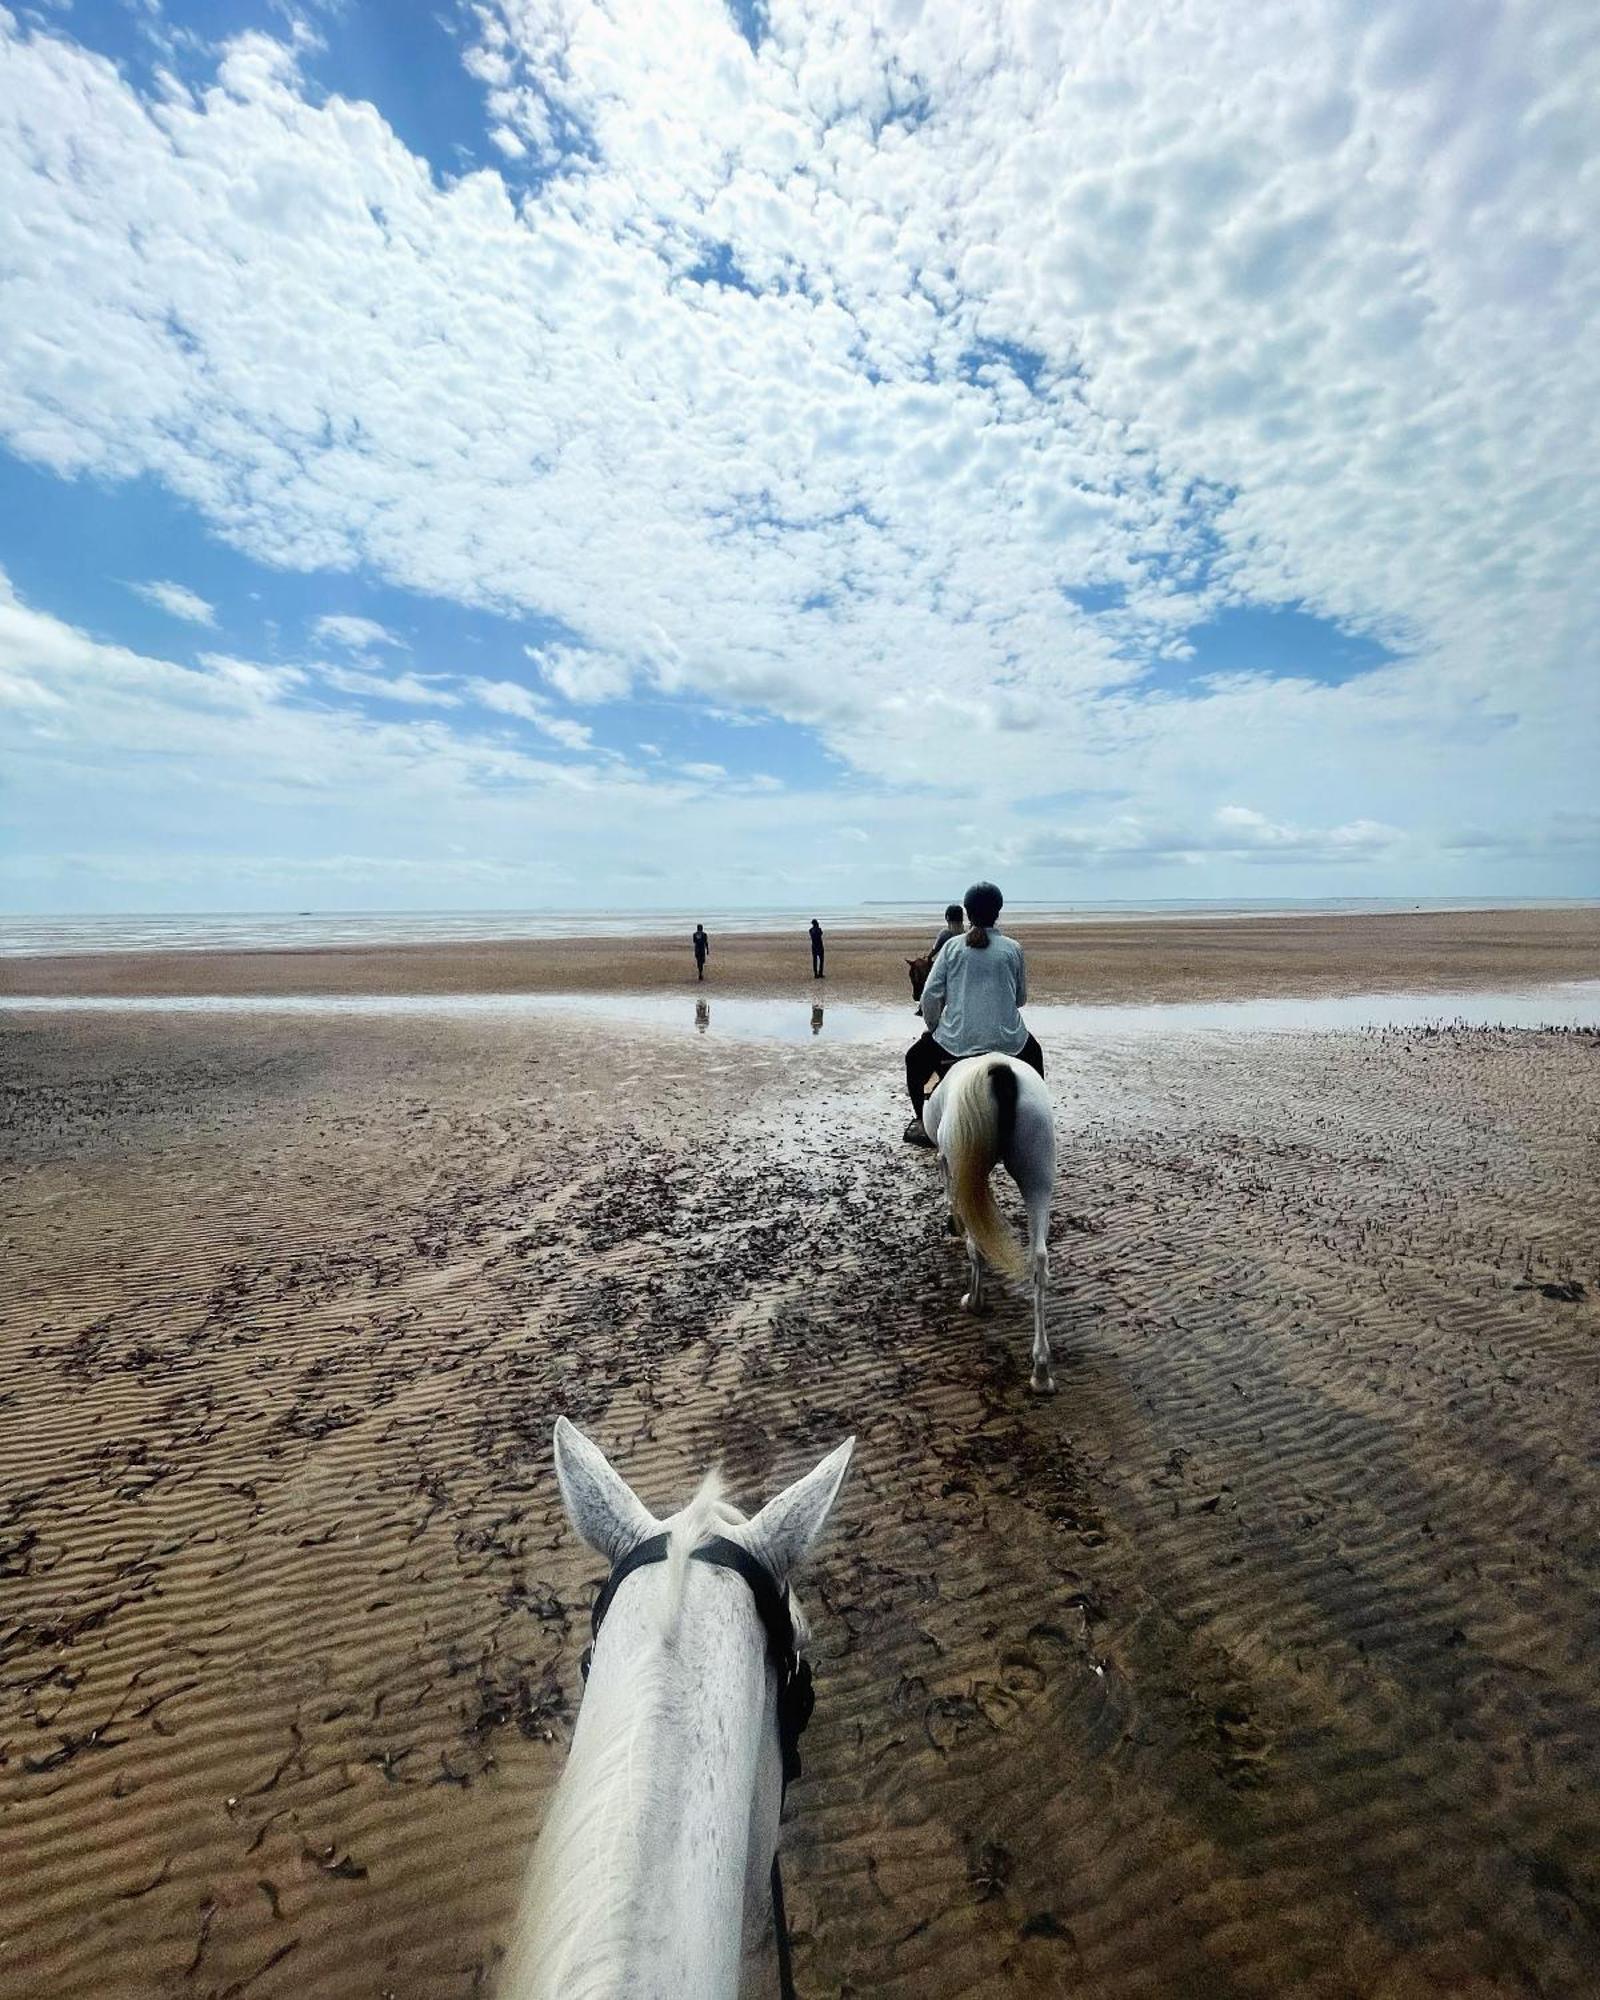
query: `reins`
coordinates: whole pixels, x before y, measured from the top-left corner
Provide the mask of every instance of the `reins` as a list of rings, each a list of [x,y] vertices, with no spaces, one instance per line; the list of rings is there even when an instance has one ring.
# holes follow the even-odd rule
[[[780,1587],[766,1566],[744,1546],[721,1536],[712,1536],[690,1552],[690,1559],[737,1573],[749,1588],[767,1639],[767,1656],[777,1678],[777,1718],[782,1776],[780,1811],[790,1782],[801,1774],[799,1740],[814,1710],[814,1693],[810,1665],[797,1651],[787,1586]],[[587,1681],[595,1642],[619,1587],[636,1569],[667,1560],[670,1537],[663,1533],[640,1542],[613,1567],[595,1601],[591,1619],[591,1639],[580,1660],[582,1677]],[[778,1848],[775,1844],[771,1870],[773,1925],[782,2000],[796,2000]]]

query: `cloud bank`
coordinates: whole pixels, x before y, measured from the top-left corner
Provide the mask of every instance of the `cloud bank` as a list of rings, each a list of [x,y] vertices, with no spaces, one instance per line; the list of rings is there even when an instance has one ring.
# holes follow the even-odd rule
[[[1175,865],[1218,884],[1339,862],[1353,886],[1464,885],[1472,856],[1538,857],[1541,886],[1579,887],[1593,739],[1600,251],[1590,222],[1600,184],[1600,18],[1587,6],[1118,3],[1087,14],[1048,5],[770,5],[748,37],[721,5],[510,1],[462,17],[494,165],[454,175],[407,149],[376,106],[321,89],[313,39],[243,35],[146,87],[64,36],[0,22],[0,311],[17,335],[0,364],[0,433],[13,453],[64,478],[155,479],[265,569],[357,575],[539,626],[516,680],[429,656],[391,674],[383,623],[330,612],[313,635],[350,662],[277,687],[274,702],[376,693],[420,707],[462,782],[479,783],[485,710],[580,759],[618,704],[669,701],[774,717],[815,734],[872,809],[884,867],[905,874],[998,852],[1044,894],[1085,866],[1134,878]],[[1207,628],[1253,605],[1382,642],[1378,666],[1334,680],[1313,651],[1262,673],[1204,651]],[[496,778],[536,818],[572,767],[518,754]],[[1028,807],[1027,800],[1110,794],[1117,814]],[[632,760],[602,759],[610,784],[645,785]],[[183,689],[214,722],[218,689]]]

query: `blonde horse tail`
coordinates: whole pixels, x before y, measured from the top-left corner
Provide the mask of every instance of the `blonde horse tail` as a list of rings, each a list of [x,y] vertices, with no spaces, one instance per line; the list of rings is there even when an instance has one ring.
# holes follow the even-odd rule
[[[1006,1225],[994,1200],[989,1176],[1006,1151],[1015,1122],[1018,1080],[1006,1057],[989,1058],[981,1069],[969,1075],[949,1114],[948,1157],[952,1207],[972,1241],[988,1264],[1018,1279],[1027,1275],[1028,1261],[1023,1247]]]

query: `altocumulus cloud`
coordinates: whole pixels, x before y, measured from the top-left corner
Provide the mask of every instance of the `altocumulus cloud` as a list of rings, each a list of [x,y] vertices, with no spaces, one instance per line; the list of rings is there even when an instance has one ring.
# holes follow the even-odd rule
[[[278,569],[349,571],[562,630],[529,663],[551,691],[596,710],[639,696],[763,712],[817,733],[872,811],[875,866],[1003,852],[1045,892],[1087,854],[1127,872],[1180,855],[1211,871],[1343,861],[1376,888],[1384,873],[1558,857],[1577,887],[1587,782],[1573,727],[1592,733],[1600,349],[1600,249],[1580,197],[1597,170],[1600,16],[1577,0],[1532,7],[1114,0],[1090,14],[1041,4],[774,4],[747,38],[722,6],[508,2],[465,17],[493,165],[448,178],[406,149],[377,106],[325,94],[312,41],[242,35],[149,92],[64,35],[0,19],[0,311],[17,334],[0,360],[0,431],[16,454],[63,475],[159,479],[237,549]],[[646,779],[583,756],[592,736],[523,686],[420,660],[438,714],[415,726],[315,713],[302,686],[279,696],[282,731],[361,731],[355,774],[392,753],[483,776],[533,802],[603,784],[656,811]],[[1335,681],[1316,666],[1188,672],[1197,634],[1254,605],[1385,643],[1376,666]],[[1016,799],[1100,787],[1126,796],[1126,819],[1096,827],[1034,825]],[[336,614],[319,637],[368,660],[391,634]],[[478,728],[485,705],[566,755],[553,761]]]

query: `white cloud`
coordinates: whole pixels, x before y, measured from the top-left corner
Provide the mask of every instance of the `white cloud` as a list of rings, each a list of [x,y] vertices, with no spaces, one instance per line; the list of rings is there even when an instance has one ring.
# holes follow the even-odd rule
[[[216,625],[215,608],[196,592],[182,585],[169,581],[151,581],[128,586],[135,594],[175,617],[190,622],[208,626]]]
[[[1324,830],[1311,830],[1272,820],[1251,808],[1226,804],[1214,814],[1215,835],[1209,845],[1212,851],[1247,854],[1305,854],[1331,859],[1356,853],[1377,853],[1392,847],[1401,836],[1398,829],[1365,818]]]
[[[1027,842],[1018,796],[1116,784],[1160,851],[1276,862],[1440,851],[1467,794],[1492,835],[1586,804],[1589,760],[1568,755],[1575,719],[1589,718],[1600,371],[1600,247],[1582,196],[1600,166],[1600,38],[1582,0],[1509,10],[1112,0],[1101,11],[858,0],[773,8],[754,52],[720,4],[512,0],[473,11],[488,120],[546,170],[524,193],[487,170],[440,183],[373,110],[301,84],[294,50],[253,34],[230,44],[213,88],[145,100],[114,68],[57,37],[0,27],[1,433],[22,456],[66,474],[156,477],[250,555],[283,568],[361,569],[431,594],[556,620],[573,637],[534,656],[546,684],[570,702],[616,701],[633,689],[770,712],[815,729],[869,786],[928,785],[989,841]],[[1151,693],[1141,668],[1183,659],[1195,620],[1233,601],[1288,602],[1407,643],[1403,662],[1340,687],[1231,674],[1184,700]],[[519,717],[580,751],[579,725],[538,709]],[[1068,595],[1089,588],[1118,606],[1096,619]],[[1240,798],[1261,824],[1215,820]]]
[[[1252,808],[1230,805],[1218,809],[1205,824],[1185,826],[1153,822],[1137,814],[1120,814],[1102,822],[1037,830],[1013,845],[1007,858],[1017,863],[1047,867],[1088,862],[1200,863],[1217,856],[1255,862],[1277,861],[1336,862],[1356,856],[1378,858],[1389,854],[1404,838],[1399,829],[1366,819],[1326,828],[1311,828],[1273,820]]]
[[[482,706],[528,722],[552,740],[572,750],[583,750],[589,747],[593,734],[588,727],[557,714],[548,703],[518,683],[474,678],[465,684],[472,699]]]
[[[635,678],[625,662],[613,655],[565,645],[549,645],[541,648],[525,647],[524,652],[535,665],[544,679],[568,700],[578,704],[593,704],[619,699],[629,692]]]
[[[374,696],[411,706],[460,707],[462,697],[450,691],[443,676],[424,676],[409,672],[390,675],[360,669],[324,665],[319,668],[319,677],[325,684],[343,692]]]
[[[359,615],[330,614],[317,617],[313,627],[314,636],[321,641],[333,643],[355,652],[367,652],[379,647],[404,648],[405,642],[377,621]]]
[[[269,665],[215,652],[201,654],[201,664],[219,685],[239,690],[242,695],[276,698],[300,689],[309,680],[306,670],[293,665]]]
[[[452,716],[377,720],[319,698],[331,668],[262,664],[215,653],[192,668],[104,642],[21,601],[0,571],[0,698],[8,717],[0,738],[0,780],[12,818],[29,833],[0,854],[0,893],[45,907],[271,907],[370,888],[402,904],[484,895],[495,905],[511,880],[531,899],[632,895],[644,856],[669,895],[798,893],[835,873],[825,857],[795,881],[791,859],[803,843],[814,850],[816,801],[726,787],[709,796],[692,779],[640,774],[610,756],[554,760]],[[892,801],[859,800],[881,842],[895,814]]]

